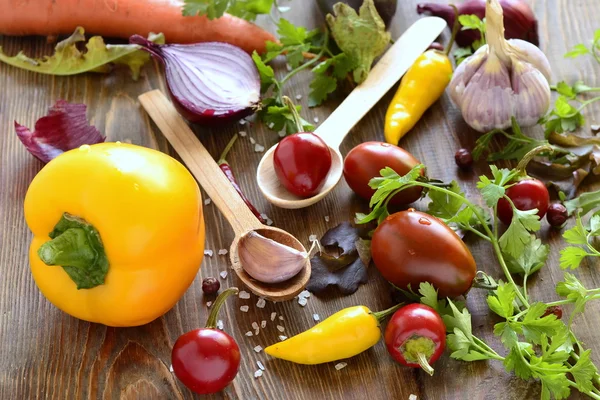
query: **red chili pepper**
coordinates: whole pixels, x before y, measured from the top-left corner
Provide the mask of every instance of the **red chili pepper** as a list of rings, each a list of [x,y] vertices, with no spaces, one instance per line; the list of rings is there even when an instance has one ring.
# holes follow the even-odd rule
[[[232,170],[230,166],[226,160],[226,156],[233,146],[237,139],[237,134],[235,134],[227,145],[220,157],[218,161],[219,166],[222,171],[248,207],[253,214],[258,218],[260,222],[264,224],[266,223],[265,219],[261,215],[261,214],[244,194],[236,180]]]
[[[445,349],[446,335],[446,328],[439,314],[430,307],[422,304],[410,304],[400,309],[393,315],[386,328],[385,335],[385,341],[388,352],[398,362],[404,365],[415,368],[421,368],[431,376],[435,372],[431,366],[441,355]]]

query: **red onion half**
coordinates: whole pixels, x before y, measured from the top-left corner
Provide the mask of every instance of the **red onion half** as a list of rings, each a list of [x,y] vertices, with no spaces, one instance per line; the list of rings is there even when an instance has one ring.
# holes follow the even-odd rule
[[[525,40],[539,47],[538,24],[534,14],[530,6],[523,0],[500,0],[504,15],[505,35],[505,39],[520,39]],[[455,11],[450,5],[431,3],[425,3],[417,5],[417,12],[421,14],[425,13],[443,18],[448,24],[448,26],[453,27],[455,16]],[[483,20],[485,16],[486,0],[466,0],[457,6],[459,15],[476,15]],[[479,32],[475,30],[459,31],[456,40],[457,44],[462,47],[467,47],[480,38]]]
[[[130,43],[140,45],[143,49],[162,61],[165,67],[165,74],[167,85],[172,101],[180,113],[190,122],[209,125],[238,120],[254,112],[260,101],[260,77],[254,62],[250,56],[238,47],[226,43],[214,42],[207,42],[188,45],[175,44],[161,45],[156,44],[139,35],[135,35],[130,38]]]

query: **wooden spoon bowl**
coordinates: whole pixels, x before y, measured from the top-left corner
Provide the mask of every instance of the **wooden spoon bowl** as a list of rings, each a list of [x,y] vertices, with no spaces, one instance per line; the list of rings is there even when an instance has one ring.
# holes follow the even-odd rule
[[[240,279],[253,293],[258,294],[268,300],[275,301],[285,301],[293,298],[305,288],[311,275],[311,267],[310,260],[307,259],[305,267],[296,275],[292,278],[281,283],[275,284],[267,284],[253,279],[243,268],[240,262],[238,253],[239,245],[239,241],[244,234],[235,237],[230,249],[230,259],[234,270]],[[254,230],[256,233],[302,252],[306,252],[305,247],[294,237],[287,232],[275,227],[264,227]]]
[[[240,238],[251,231],[255,231],[261,235],[305,253],[305,247],[292,235],[281,229],[264,225],[255,217],[223,173],[216,162],[204,147],[171,103],[160,90],[154,90],[139,96],[140,102],[208,195],[231,225],[235,233],[235,237],[230,248],[230,256],[233,268],[240,280],[254,293],[259,296],[272,301],[282,301],[291,299],[301,292],[308,282],[311,272],[311,267],[309,259],[302,270],[292,278],[277,284],[268,284],[257,281],[248,275],[240,263],[238,252]]]

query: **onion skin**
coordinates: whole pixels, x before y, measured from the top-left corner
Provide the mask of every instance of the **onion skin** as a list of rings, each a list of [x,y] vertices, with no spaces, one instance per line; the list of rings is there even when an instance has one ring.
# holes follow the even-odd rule
[[[138,35],[130,37],[130,43],[139,45],[145,50],[161,61],[164,66],[168,92],[175,107],[182,116],[191,122],[203,125],[219,125],[238,120],[252,114],[257,108],[260,102],[260,78],[254,62],[248,54],[238,47],[226,43],[208,42],[186,45],[174,44],[158,45]]]
[[[539,47],[538,23],[530,6],[523,0],[499,0],[503,9],[505,21],[505,39],[520,39],[525,40]],[[448,24],[451,28],[454,25],[455,13],[454,9],[449,5],[430,3],[424,3],[417,6],[417,11],[420,15],[425,13],[443,18]],[[476,15],[482,19],[485,17],[486,0],[468,0],[457,6],[459,15],[472,14]],[[480,35],[478,31],[474,30],[459,31],[455,42],[462,47],[468,47],[476,40],[480,39]]]

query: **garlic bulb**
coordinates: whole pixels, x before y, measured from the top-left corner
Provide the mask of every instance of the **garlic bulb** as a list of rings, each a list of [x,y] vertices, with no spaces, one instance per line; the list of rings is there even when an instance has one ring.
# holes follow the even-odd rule
[[[459,108],[465,121],[474,129],[480,132],[487,132],[493,129],[504,129],[510,127],[512,116],[523,127],[535,125],[541,117],[545,115],[550,105],[551,95],[549,82],[551,70],[548,60],[541,50],[531,43],[518,39],[505,40],[502,9],[498,0],[486,0],[486,39],[488,44],[483,46],[475,53],[458,66],[449,85],[450,97]]]
[[[253,278],[264,283],[279,283],[287,280],[298,274],[305,266],[308,259],[308,254],[265,237],[254,231],[250,231],[240,238],[239,242],[238,253],[239,258],[242,268]]]

